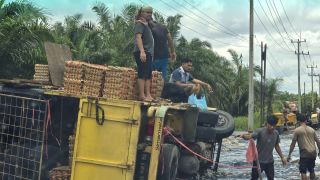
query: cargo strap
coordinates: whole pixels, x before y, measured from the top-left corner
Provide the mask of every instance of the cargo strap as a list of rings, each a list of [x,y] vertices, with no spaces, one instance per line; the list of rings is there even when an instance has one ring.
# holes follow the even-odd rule
[[[96,109],[96,121],[98,125],[103,125],[105,120],[105,115],[104,110],[100,105],[98,101],[98,100],[95,101]],[[99,114],[99,110],[101,110],[102,114],[102,117],[100,121]]]
[[[177,143],[182,147],[191,153],[199,158],[209,162],[213,164],[216,163],[216,162],[201,155],[193,151],[189,148],[182,142],[176,137],[171,133],[167,127],[165,127],[164,126],[163,131],[165,135],[169,135],[173,138],[176,143]],[[219,162],[219,165],[223,167],[234,168],[239,169],[254,168],[258,168],[255,166],[239,166],[223,164]]]

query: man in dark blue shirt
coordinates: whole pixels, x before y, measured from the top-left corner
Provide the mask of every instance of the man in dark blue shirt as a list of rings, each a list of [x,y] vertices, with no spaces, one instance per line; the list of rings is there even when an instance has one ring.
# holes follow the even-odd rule
[[[166,26],[162,25],[151,20],[149,22],[152,32],[154,40],[154,55],[153,66],[154,70],[160,71],[162,74],[163,79],[166,80],[167,76],[167,68],[169,57],[173,61],[177,60],[176,59],[176,55],[171,35]]]
[[[183,60],[182,58],[182,64],[180,67],[173,71],[170,77],[169,83],[165,84],[164,89],[162,95],[163,98],[169,98],[174,102],[187,102],[189,96],[193,93],[198,94],[200,91],[202,86],[204,86],[211,92],[212,92],[212,88],[209,84],[202,81],[194,78],[190,73],[190,72],[192,68],[192,60],[188,58],[184,58]]]

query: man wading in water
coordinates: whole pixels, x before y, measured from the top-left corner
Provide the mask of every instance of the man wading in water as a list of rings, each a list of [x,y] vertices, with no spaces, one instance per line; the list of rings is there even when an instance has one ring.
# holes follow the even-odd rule
[[[306,120],[307,120],[306,116],[301,115],[303,114],[298,113],[296,117],[297,117],[298,122],[300,122],[300,127],[299,127],[295,129],[292,141],[290,148],[288,158],[288,162],[291,158],[291,154],[293,151],[295,147],[296,142],[298,142],[299,149],[300,153],[299,170],[301,174],[301,178],[302,180],[306,180],[308,179],[306,174],[308,170],[310,174],[310,179],[315,179],[315,174],[314,170],[316,157],[317,157],[317,153],[315,144],[317,144],[320,153],[320,141],[317,136],[314,129],[306,125]]]
[[[268,180],[273,180],[274,178],[274,166],[273,149],[275,149],[282,161],[283,165],[286,165],[287,161],[283,154],[279,145],[280,140],[278,131],[274,129],[276,124],[277,124],[277,118],[274,116],[270,116],[267,118],[267,122],[266,127],[260,128],[256,130],[251,134],[243,134],[239,136],[242,137],[242,138],[248,140],[252,138],[257,140],[257,147],[259,158],[258,158],[260,163],[261,171],[262,172],[264,171],[266,175]],[[257,168],[252,168],[252,172],[251,177],[252,180],[256,180],[260,177],[259,176]],[[253,166],[257,166],[256,161],[255,163],[254,161]]]

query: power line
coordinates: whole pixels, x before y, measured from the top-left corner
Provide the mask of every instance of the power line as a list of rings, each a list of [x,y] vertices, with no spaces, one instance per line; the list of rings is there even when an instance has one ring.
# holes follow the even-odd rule
[[[274,1],[275,0],[272,0],[272,2],[271,4],[271,0],[269,0],[272,8],[273,8],[274,11],[277,17],[279,22],[283,28],[285,32],[289,39],[292,39],[292,36],[288,33],[286,29],[279,13],[276,5]],[[294,49],[296,48],[294,44],[290,43],[293,45]],[[273,3],[273,7],[272,5]]]
[[[306,68],[308,65],[306,61],[304,53],[303,55],[304,61]],[[307,74],[307,73],[303,68],[304,73]]]
[[[236,34],[227,32],[220,28],[215,26],[210,22],[206,19],[193,12],[194,11],[190,10],[177,2],[178,1],[174,0],[172,1],[177,4],[179,7],[183,7],[185,9],[189,12],[196,16],[197,17],[207,22],[208,24],[206,25],[212,26],[217,30],[223,33],[230,35],[234,37],[239,38]],[[170,5],[164,2],[165,1],[159,0],[161,1],[168,6]],[[171,6],[170,7],[172,8],[178,11],[178,10]],[[245,39],[240,39],[243,40]]]
[[[189,30],[200,35],[214,41],[219,43],[221,44],[233,46],[240,47],[246,47],[248,46],[237,45],[221,41],[208,36],[209,35],[206,35],[198,31],[187,26],[183,24],[180,25],[184,27]],[[153,8],[154,10],[165,17],[170,17],[166,15],[158,10],[154,8]],[[149,5],[149,4],[141,0],[139,0],[142,4]],[[191,19],[192,19],[197,22],[198,22],[200,21],[194,20],[195,19],[191,17]],[[175,8],[169,5],[169,7],[170,7],[176,10]],[[203,22],[201,23],[205,25]]]
[[[290,36],[286,30],[286,29],[283,24],[278,11],[276,6],[274,2],[274,0],[271,2],[271,0],[268,1],[270,2],[268,3],[267,0],[266,1],[266,3],[268,7],[270,13],[272,17],[274,23],[276,24],[276,21],[273,16],[273,12],[272,14],[271,12],[270,6],[272,9],[274,13],[278,20],[279,24],[281,24],[284,30],[288,37],[287,39],[290,39]],[[279,30],[281,29],[279,28],[278,28]],[[269,7],[269,4],[270,3],[270,5]]]
[[[284,39],[283,35],[281,33],[279,27],[278,27],[273,15],[272,11],[271,10],[267,1],[266,2],[267,6],[273,21],[272,26],[275,27],[276,31],[280,34],[280,36],[282,39],[284,43],[288,48],[288,49],[292,50],[290,48]],[[270,21],[271,23],[271,21],[265,12],[265,11],[261,3],[260,4],[260,0],[258,0],[259,3],[261,8],[262,8],[263,11]]]
[[[262,21],[260,17],[256,11],[255,9],[254,11],[259,21],[262,25],[271,38],[274,42],[276,44],[281,48],[285,50],[285,51],[289,51],[291,54],[291,50],[289,50],[285,48],[275,40],[275,39],[269,31],[265,25]]]
[[[310,52],[309,55],[310,64],[314,64],[314,62],[311,57]],[[307,41],[306,43],[305,43],[308,51],[309,53],[309,49]]]
[[[290,79],[288,73],[287,75],[284,71],[277,69],[279,68],[274,67],[272,63],[271,64],[270,60],[266,60],[271,67],[272,71],[273,69],[272,73],[278,78],[288,77],[287,78],[288,79],[290,80],[288,81],[295,83],[291,78]],[[270,50],[270,45],[268,48],[269,50],[267,52],[270,56],[274,63],[277,64],[277,67],[280,67],[280,65],[273,55]],[[259,42],[260,41],[256,38],[258,37],[255,37],[256,41],[256,46],[260,47]],[[277,73],[276,75],[276,72],[280,72],[282,75],[282,76]]]
[[[210,22],[209,23],[209,27],[208,24],[205,23],[201,21],[199,21],[191,16],[189,16],[189,15],[182,12],[176,9],[176,8],[162,0],[160,0],[162,3],[174,10],[178,12],[187,17],[188,17],[194,21],[194,22],[199,23],[205,26],[206,27],[208,27],[212,29]],[[223,43],[226,44],[232,44],[230,43]],[[187,28],[190,29],[192,28]],[[244,47],[243,45],[242,47]]]
[[[247,38],[242,37],[242,36],[235,32],[231,30],[227,27],[220,23],[216,20],[206,14],[200,10],[195,6],[191,4],[191,3],[186,0],[182,0],[185,2],[191,6],[191,7],[195,9],[202,14],[211,20],[227,30],[233,34],[240,37],[242,39],[248,40],[247,39]]]
[[[290,76],[284,71],[280,70],[280,72],[285,76],[283,77],[287,77],[286,80],[287,78],[290,82],[295,83],[297,82],[295,81],[288,77]],[[275,62],[276,62],[279,68],[280,65],[277,63],[277,61],[273,55],[270,51],[270,49],[268,52],[270,56],[274,63]]]
[[[281,5],[284,12],[289,23],[291,27],[298,37],[301,37],[299,35],[293,26],[289,18],[283,5],[282,0],[280,0]]]
[[[248,46],[237,45],[221,41],[208,36],[204,34],[199,32],[199,31],[193,29],[181,23],[181,27],[182,26],[192,31],[193,32],[198,34],[202,36],[212,40],[221,44],[233,46],[242,47],[246,47]],[[167,18],[168,16],[158,10],[154,8],[153,8],[156,12]],[[141,0],[138,0],[143,4],[148,5],[150,5],[145,2]]]
[[[292,39],[291,35],[289,35],[286,29],[279,13],[276,5],[274,1],[275,0],[272,0],[272,2],[271,4],[271,0],[269,0],[272,8],[273,8],[274,11],[277,17],[279,22],[283,28],[289,39]]]

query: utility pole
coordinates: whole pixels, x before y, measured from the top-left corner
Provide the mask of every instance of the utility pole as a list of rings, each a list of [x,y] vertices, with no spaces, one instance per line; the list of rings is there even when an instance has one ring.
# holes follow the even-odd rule
[[[311,111],[312,113],[314,109],[314,105],[313,92],[313,76],[317,76],[314,74],[314,68],[317,68],[317,66],[311,65],[310,67],[308,66],[306,67],[311,69],[311,73],[307,75],[311,76],[311,80],[312,88],[311,93],[312,107],[312,111]]]
[[[263,48],[263,42],[261,42],[261,81],[260,98],[261,102],[260,103],[261,107],[260,112],[260,126],[263,126],[264,122],[264,113],[265,101],[264,103],[265,97],[265,89],[266,71],[266,55],[267,45],[265,44]]]
[[[305,87],[305,81],[304,84],[304,97],[303,95],[304,99],[304,107],[303,105],[304,109],[306,106],[306,100]],[[304,110],[303,112],[305,112],[305,109]]]
[[[306,42],[306,40],[301,41],[300,39],[299,39],[296,41],[291,40],[291,43],[297,43],[298,47],[298,52],[295,51],[295,54],[297,54],[298,60],[298,106],[299,106],[298,110],[301,114],[301,95],[300,80],[300,53],[301,55],[300,50],[300,48],[301,42]]]
[[[317,74],[318,78],[318,82],[319,86],[318,96],[320,96],[320,74]]]
[[[253,73],[253,66],[254,50],[253,43],[254,33],[253,35],[254,28],[253,23],[254,25],[254,19],[253,13],[254,5],[253,0],[250,0],[250,18],[249,16],[250,21],[250,25],[249,29],[250,33],[249,42],[249,94],[248,113],[248,129],[249,131],[253,131],[254,127],[254,118],[253,120],[254,112],[254,92]]]

